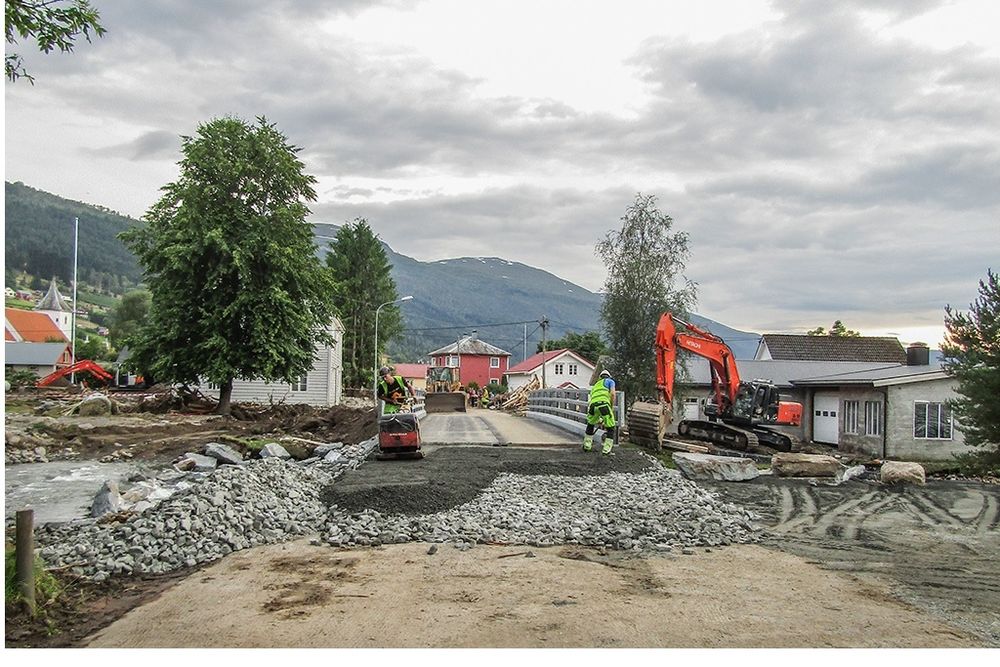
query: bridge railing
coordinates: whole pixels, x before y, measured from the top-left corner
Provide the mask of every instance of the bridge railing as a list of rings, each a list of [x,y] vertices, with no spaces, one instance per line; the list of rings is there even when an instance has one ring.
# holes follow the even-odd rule
[[[546,422],[568,431],[581,435],[585,432],[589,400],[589,389],[539,389],[529,393],[527,401],[526,417]],[[616,421],[620,425],[624,422],[625,410],[625,392],[616,392],[615,408]]]

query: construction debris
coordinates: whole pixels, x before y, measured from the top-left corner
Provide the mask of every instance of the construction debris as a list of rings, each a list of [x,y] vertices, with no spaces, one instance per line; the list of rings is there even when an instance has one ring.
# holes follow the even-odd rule
[[[523,413],[527,408],[527,404],[529,393],[541,388],[541,384],[537,376],[533,376],[532,380],[526,384],[510,392],[507,398],[500,406],[502,410],[518,413]]]

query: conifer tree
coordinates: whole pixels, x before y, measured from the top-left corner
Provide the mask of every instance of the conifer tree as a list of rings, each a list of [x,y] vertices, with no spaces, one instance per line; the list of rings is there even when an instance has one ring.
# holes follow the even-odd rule
[[[958,381],[957,393],[961,396],[952,402],[954,413],[960,423],[966,445],[987,447],[1000,454],[1000,286],[997,274],[988,268],[986,279],[979,281],[979,296],[971,305],[968,313],[956,312],[948,304],[945,317],[946,337],[942,349],[945,370]]]

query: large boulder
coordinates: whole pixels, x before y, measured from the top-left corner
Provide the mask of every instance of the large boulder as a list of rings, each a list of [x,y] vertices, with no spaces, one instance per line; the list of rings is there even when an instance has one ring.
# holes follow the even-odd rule
[[[78,407],[77,412],[78,416],[94,416],[111,415],[113,411],[113,405],[111,399],[104,395],[99,393],[95,393],[88,396],[82,400]]]
[[[319,445],[313,450],[312,455],[318,457],[325,457],[330,451],[340,450],[344,448],[344,442],[336,442],[334,443],[327,443]]]
[[[113,480],[107,480],[102,486],[100,490],[94,499],[91,508],[91,516],[96,518],[112,512],[118,512],[122,507],[122,502],[117,481]]]
[[[752,459],[744,458],[717,456],[699,453],[679,452],[674,452],[672,458],[677,467],[687,479],[711,479],[725,481],[743,481],[757,478],[760,473]]]
[[[312,454],[312,449],[304,443],[287,440],[282,440],[281,447],[293,458],[300,461],[309,458]]]
[[[220,443],[212,442],[206,444],[204,450],[204,454],[215,459],[221,464],[240,465],[244,465],[244,460],[241,454],[229,446]]]
[[[216,469],[219,462],[215,457],[188,452],[182,458],[175,466],[182,470],[192,470],[200,472],[210,472]]]
[[[799,453],[777,453],[772,456],[771,466],[773,474],[784,477],[836,477],[840,475],[843,468],[842,464],[834,457],[826,455],[818,455]]]
[[[260,458],[277,458],[286,459],[291,458],[291,454],[286,449],[276,442],[271,442],[260,449]]]
[[[926,484],[926,477],[924,468],[920,464],[911,462],[885,461],[880,468],[880,480],[885,484],[892,484],[907,483],[921,485]]]

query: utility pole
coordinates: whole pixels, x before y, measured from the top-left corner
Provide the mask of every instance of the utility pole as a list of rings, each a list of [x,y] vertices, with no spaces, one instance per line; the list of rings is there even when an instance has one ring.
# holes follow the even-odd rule
[[[77,310],[77,277],[78,255],[78,237],[79,219],[75,216],[74,221],[73,270],[73,295],[71,321],[71,352],[73,365],[77,362],[76,353],[76,332]],[[71,384],[75,384],[75,372],[71,374],[70,380]]]
[[[549,323],[547,317],[543,315],[543,317],[540,323],[542,330],[542,389],[547,388],[546,367],[547,337],[547,329]]]
[[[526,361],[527,357],[527,323],[524,323],[523,346],[523,355],[522,362]]]

